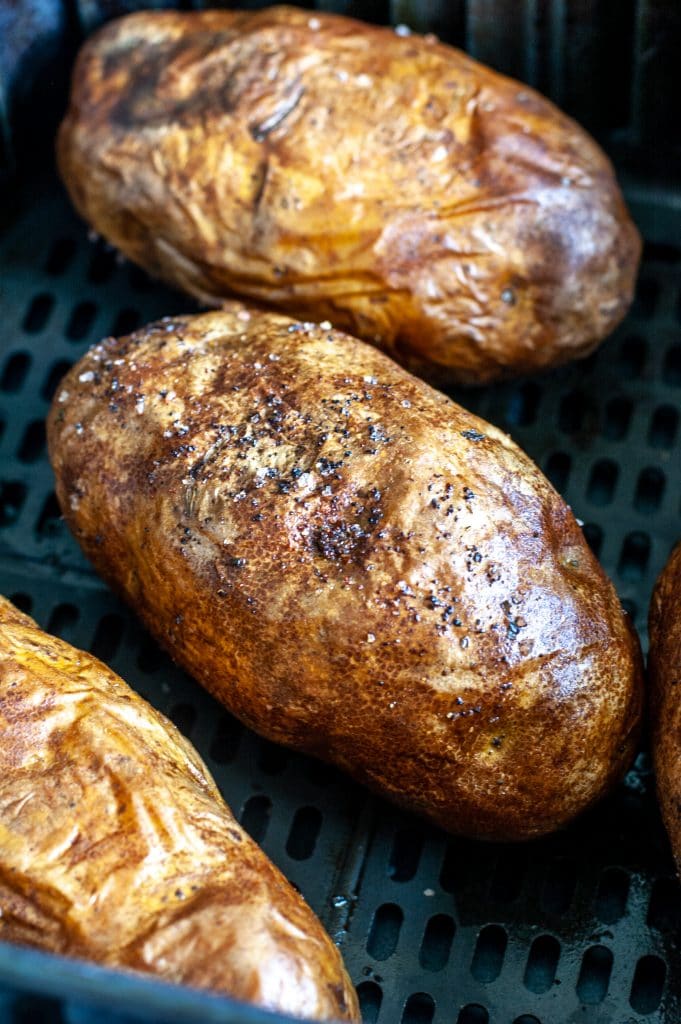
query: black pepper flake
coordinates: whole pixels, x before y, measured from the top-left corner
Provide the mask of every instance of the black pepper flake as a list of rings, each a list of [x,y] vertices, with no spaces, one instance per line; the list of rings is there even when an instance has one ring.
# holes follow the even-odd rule
[[[475,498],[475,494],[469,487],[464,487],[463,494],[464,500],[469,501],[473,500]]]
[[[473,442],[478,442],[484,440],[486,435],[474,429],[470,429],[461,431],[461,436]]]
[[[233,567],[238,568],[243,568],[247,563],[247,559],[240,557],[233,557],[228,560],[228,564]]]

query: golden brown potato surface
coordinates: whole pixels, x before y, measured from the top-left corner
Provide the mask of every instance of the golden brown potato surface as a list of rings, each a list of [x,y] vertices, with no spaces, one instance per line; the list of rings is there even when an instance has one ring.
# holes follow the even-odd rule
[[[221,991],[242,1000],[314,1020],[359,1021],[356,997],[338,953],[311,910],[234,819],[197,753],[173,726],[97,659],[40,630],[34,621],[0,597],[0,939],[93,960],[105,965],[150,972],[172,981]]]
[[[126,255],[160,277],[212,305],[235,293],[315,321],[326,320],[382,347],[420,375],[475,383],[540,369],[586,355],[622,318],[631,300],[640,244],[606,157],[582,129],[531,89],[497,74],[434,39],[411,36],[324,13],[277,6],[256,12],[139,12],[109,24],[84,45],[75,69],[70,107],[60,131],[57,151],[62,175],[79,213]]]
[[[523,838],[555,829],[604,793],[623,770],[634,748],[641,703],[639,649],[611,586],[587,547],[573,516],[533,463],[507,437],[410,375],[376,350],[341,333],[236,306],[229,311],[159,321],[122,340],[108,339],[91,350],[66,376],[55,398],[48,425],[50,453],[64,516],[96,568],[126,597],[173,656],[250,727],[275,740],[339,764],[359,780],[454,832],[493,838]]]
[[[678,869],[681,874],[681,601],[681,543],[675,549],[657,582],[652,599],[649,618],[650,648],[649,659],[649,673],[651,692],[651,713],[652,745],[658,796]]]

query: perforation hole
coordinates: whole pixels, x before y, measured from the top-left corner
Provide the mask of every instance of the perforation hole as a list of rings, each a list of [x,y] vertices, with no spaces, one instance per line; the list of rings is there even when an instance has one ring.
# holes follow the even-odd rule
[[[469,1004],[462,1008],[457,1019],[457,1024],[489,1024],[489,1015],[486,1009],[478,1004]]]
[[[171,708],[168,716],[182,734],[187,738],[191,738],[191,733],[196,721],[196,711],[189,703],[179,703]]]
[[[236,756],[242,734],[242,727],[232,716],[224,715],[219,722],[209,749],[209,755],[217,764],[230,764]]]
[[[72,635],[74,628],[78,622],[80,617],[80,611],[76,606],[68,602],[64,602],[55,606],[50,615],[47,626],[47,632],[55,635],[63,639],[67,639]]]
[[[440,885],[445,892],[454,892],[460,888],[466,877],[467,866],[465,855],[465,847],[457,841],[453,841],[447,844],[439,878]]]
[[[665,357],[663,369],[663,378],[666,384],[677,387],[681,385],[681,345],[674,345],[668,351]]]
[[[619,868],[610,868],[602,873],[595,902],[595,911],[600,920],[606,923],[614,923],[622,917],[625,911],[629,890],[630,881],[628,873]]]
[[[667,450],[674,446],[678,428],[679,414],[675,408],[667,404],[656,409],[650,424],[648,436],[648,442],[651,447]]]
[[[583,425],[588,411],[593,411],[584,394],[580,392],[572,392],[564,396],[560,404],[558,422],[559,428],[566,433],[573,434],[579,432]]]
[[[631,378],[640,377],[645,365],[647,354],[647,345],[643,338],[637,336],[633,336],[624,340],[620,348],[619,356],[619,360],[622,371],[625,375]]]
[[[584,955],[576,988],[577,994],[582,1003],[592,1005],[602,1002],[607,994],[612,969],[613,959],[612,953],[606,946],[596,945],[589,948]]]
[[[620,398],[614,398],[607,403],[605,408],[602,433],[605,438],[612,441],[622,440],[628,432],[633,410],[633,404],[630,399]]]
[[[471,965],[471,973],[476,980],[482,983],[494,982],[501,972],[507,945],[507,935],[504,929],[498,925],[487,925],[479,934],[476,944]]]
[[[151,278],[140,268],[132,264],[129,269],[129,281],[131,288],[135,291],[142,293],[150,291],[154,284]]]
[[[0,390],[9,393],[16,393],[22,388],[31,365],[31,357],[29,353],[23,352],[17,352],[8,359],[5,365],[0,382]]]
[[[651,545],[650,539],[647,534],[641,531],[635,531],[625,536],[618,564],[618,572],[621,578],[627,582],[636,583],[642,580],[648,567]]]
[[[51,247],[46,261],[44,266],[47,273],[53,276],[61,275],[67,269],[76,253],[76,243],[74,239],[70,238],[60,238],[55,241]]]
[[[162,666],[168,662],[167,655],[163,652],[152,638],[147,634],[143,634],[140,641],[140,646],[136,661],[140,670],[146,673],[152,673],[158,671]]]
[[[96,249],[90,260],[87,272],[87,277],[88,281],[94,284],[100,284],[105,282],[110,279],[114,272],[116,267],[116,256],[114,251],[100,244]]]
[[[515,426],[528,426],[535,421],[538,407],[541,396],[541,388],[534,382],[530,381],[519,387],[513,388],[507,399],[505,418],[508,425]]]
[[[376,1024],[381,1006],[383,994],[379,985],[372,981],[363,981],[357,987],[357,993],[363,1024]]]
[[[673,244],[653,242],[644,240],[642,261],[646,263],[651,261],[662,262],[668,264],[674,264],[681,261],[681,248]]]
[[[126,307],[120,310],[115,317],[111,327],[111,334],[116,337],[120,337],[125,336],[135,331],[140,324],[141,320],[141,314],[135,309]]]
[[[447,964],[456,929],[453,919],[447,915],[439,914],[431,917],[427,924],[422,941],[419,956],[419,962],[424,969],[435,972],[443,969]]]
[[[0,1007],[0,1012],[8,1008],[10,1013],[9,1017],[3,1012],[3,1024],[46,1024],[66,1024],[66,1018],[64,1012],[65,1006],[59,999],[40,996],[24,995],[10,996],[9,1008],[2,993]]]
[[[9,596],[9,599],[18,609],[26,614],[31,614],[33,606],[33,598],[28,594],[24,592],[15,592]]]
[[[409,998],[405,1006],[401,1020],[402,1024],[431,1024],[434,1016],[435,1008],[435,1004],[431,996],[425,993],[414,993]]]
[[[22,327],[25,332],[33,334],[41,331],[46,325],[54,306],[55,302],[54,297],[48,293],[42,293],[34,297],[25,315],[22,323]]]
[[[639,474],[634,500],[634,505],[637,511],[642,514],[652,514],[658,510],[662,502],[666,484],[666,478],[664,473],[656,467],[647,467]]]
[[[514,1020],[513,1024],[540,1024],[539,1019],[532,1015],[524,1014]]]
[[[510,848],[503,851],[496,864],[490,887],[490,896],[495,902],[505,904],[510,903],[518,897],[521,891],[527,866],[527,857],[525,853],[515,848]]]
[[[542,893],[541,902],[544,909],[551,913],[560,914],[567,911],[572,901],[576,884],[576,866],[573,861],[566,859],[558,859],[549,866]]]
[[[648,318],[654,315],[659,295],[659,285],[657,281],[649,278],[640,278],[637,285],[633,310],[634,315],[640,316],[644,318]]]
[[[241,815],[241,824],[255,842],[261,843],[265,837],[271,816],[272,804],[268,797],[261,795],[256,795],[248,799],[244,805]]]
[[[632,1007],[636,1012],[646,1015],[657,1009],[661,1002],[666,975],[666,965],[662,959],[653,955],[648,955],[643,957],[638,961],[634,976],[629,1000]]]
[[[376,911],[372,923],[367,942],[367,953],[376,960],[384,961],[393,955],[397,946],[403,921],[403,913],[400,907],[393,903],[382,904]]]
[[[0,481],[0,527],[7,527],[13,525],[18,519],[26,497],[27,490],[25,485],[19,481]]]
[[[276,775],[282,773],[286,768],[289,762],[289,757],[287,751],[282,747],[265,740],[261,740],[260,745],[258,759],[258,767],[267,775]]]
[[[44,503],[36,525],[36,532],[39,538],[44,539],[50,538],[60,534],[62,527],[62,521],[61,512],[55,493],[51,492],[46,499]]]
[[[567,486],[571,469],[571,458],[567,453],[561,452],[555,452],[549,458],[546,464],[545,471],[547,477],[558,492],[563,493]]]
[[[536,938],[532,944],[528,957],[524,977],[524,985],[530,991],[536,994],[541,994],[548,991],[553,986],[560,954],[560,945],[554,937],[549,935],[543,935]]]
[[[411,880],[417,871],[424,844],[423,830],[412,828],[405,828],[397,831],[394,837],[389,859],[388,872],[389,877],[395,881],[404,882]]]
[[[296,860],[300,861],[309,859],[314,852],[322,823],[322,814],[316,807],[306,806],[297,810],[292,823],[286,845],[286,850],[289,856]]]
[[[619,473],[619,468],[616,463],[608,459],[600,459],[592,468],[587,486],[587,498],[592,504],[603,506],[612,503]]]
[[[335,772],[333,766],[318,760],[312,757],[299,757],[298,764],[301,766],[304,777],[310,782],[316,786],[321,787],[326,787],[332,782]]]
[[[97,307],[92,301],[84,301],[75,306],[69,319],[65,332],[67,337],[70,341],[77,342],[81,341],[86,337],[92,326],[97,312]]]
[[[582,530],[583,534],[589,546],[595,557],[599,558],[603,540],[603,530],[598,524],[592,523],[585,523]]]
[[[120,615],[113,613],[108,613],[101,618],[97,625],[91,647],[91,651],[94,656],[105,662],[111,662],[119,648],[124,633],[124,620]]]
[[[25,430],[19,447],[18,454],[19,460],[27,464],[30,464],[38,460],[43,453],[46,441],[45,434],[45,425],[43,419],[30,422]]]
[[[656,879],[653,886],[647,916],[647,924],[651,927],[664,932],[671,931],[676,928],[681,917],[681,892],[677,878],[663,878]]]
[[[47,401],[51,401],[58,386],[67,372],[68,372],[73,364],[65,360],[59,360],[52,365],[46,377],[41,390],[42,397]]]

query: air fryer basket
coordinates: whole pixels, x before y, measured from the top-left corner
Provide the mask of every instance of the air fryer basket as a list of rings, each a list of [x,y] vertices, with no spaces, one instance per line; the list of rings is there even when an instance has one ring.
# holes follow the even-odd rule
[[[617,792],[567,830],[533,844],[510,846],[455,840],[367,794],[339,772],[262,740],[237,723],[161,652],[132,615],[92,572],[60,518],[45,450],[44,417],[63,372],[94,342],[166,314],[191,311],[194,305],[118,258],[76,218],[27,120],[46,82],[54,84],[56,111],[78,34],[123,7],[113,1],[81,0],[66,6],[43,0],[11,5],[0,2],[0,100],[4,100],[4,180],[0,226],[0,589],[51,631],[97,654],[173,720],[198,748],[239,819],[306,897],[339,944],[359,994],[366,1024],[677,1024],[681,1019],[681,968],[678,931],[681,894],[656,804],[648,754],[644,748]],[[621,328],[590,359],[545,376],[452,396],[509,432],[531,454],[571,505],[643,638],[651,585],[681,531],[681,199],[673,184],[680,137],[669,132],[674,95],[659,87],[679,80],[679,68],[664,55],[681,19],[658,2],[577,4],[485,0],[373,3],[350,13],[436,29],[499,67],[544,87],[594,128],[617,159],[646,245],[635,306]],[[0,944],[0,1022],[45,1020],[73,1024],[179,1021],[264,1022],[283,1019],[220,998]],[[662,55],[655,69],[640,64],[651,38]],[[316,6],[348,11],[351,5],[324,1]],[[42,123],[44,135],[52,131],[48,102]]]

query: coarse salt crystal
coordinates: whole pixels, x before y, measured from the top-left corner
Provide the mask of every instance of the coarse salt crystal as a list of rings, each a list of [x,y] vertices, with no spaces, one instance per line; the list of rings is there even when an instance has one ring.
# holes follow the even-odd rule
[[[368,643],[374,643],[376,638],[374,634],[372,633],[368,633],[366,638]]]
[[[87,371],[79,374],[79,382],[84,383],[92,382],[95,376],[93,371]]]

